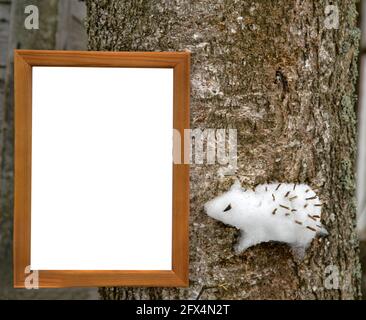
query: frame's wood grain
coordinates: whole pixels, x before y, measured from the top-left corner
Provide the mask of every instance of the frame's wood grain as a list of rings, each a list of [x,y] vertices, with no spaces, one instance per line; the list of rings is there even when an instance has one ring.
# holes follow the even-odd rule
[[[25,268],[30,265],[31,195],[32,105],[32,66],[67,66],[100,67],[131,67],[174,68],[173,119],[173,126],[184,138],[184,129],[189,129],[189,82],[190,54],[185,52],[96,52],[15,50],[14,57],[15,91],[15,171],[14,206],[14,288],[24,288],[26,279]],[[188,226],[189,204],[189,166],[185,164],[173,164],[173,191],[172,270],[158,270],[145,271],[123,270],[119,271],[107,270],[39,270],[39,288],[46,288],[94,286],[188,286]]]

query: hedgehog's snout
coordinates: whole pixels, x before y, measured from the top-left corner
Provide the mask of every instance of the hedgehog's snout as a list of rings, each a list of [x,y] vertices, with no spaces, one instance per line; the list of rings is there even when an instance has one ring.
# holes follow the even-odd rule
[[[209,201],[205,203],[204,206],[204,210],[206,214],[210,216],[210,214],[212,210],[211,211],[212,206],[211,201]]]
[[[212,218],[217,219],[217,211],[216,204],[211,200],[207,202],[206,202],[204,206],[204,210],[207,215]]]

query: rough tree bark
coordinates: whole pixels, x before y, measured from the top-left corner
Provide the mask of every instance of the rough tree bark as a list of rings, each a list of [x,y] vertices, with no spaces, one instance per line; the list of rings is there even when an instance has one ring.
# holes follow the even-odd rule
[[[271,243],[257,245],[238,256],[234,255],[233,246],[237,231],[212,220],[203,213],[203,203],[228,188],[234,178],[217,176],[217,165],[191,165],[190,272],[190,285],[188,289],[148,288],[100,288],[100,294],[103,299],[180,299],[360,299],[360,271],[358,241],[355,231],[355,155],[356,119],[354,111],[359,32],[356,27],[357,11],[353,0],[331,1],[339,8],[339,29],[327,29],[324,24],[326,1],[311,0],[247,1],[221,0],[199,1],[146,1],[97,1],[87,0],[89,50],[150,51],[190,50],[192,54],[191,89],[191,128],[236,128],[238,132],[238,177],[247,188],[270,181],[305,182],[317,189],[324,204],[324,222],[330,232],[329,238],[314,240],[302,263],[295,262],[286,245]],[[329,270],[339,270],[339,289],[325,289],[325,283]]]

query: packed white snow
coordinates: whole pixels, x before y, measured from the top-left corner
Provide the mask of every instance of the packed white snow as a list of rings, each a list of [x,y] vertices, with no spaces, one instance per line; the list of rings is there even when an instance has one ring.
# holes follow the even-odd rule
[[[235,251],[239,253],[254,245],[264,242],[273,241],[284,242],[291,246],[296,257],[303,258],[306,249],[316,235],[320,235],[324,236],[328,234],[321,222],[321,212],[322,204],[315,192],[307,184],[298,184],[278,183],[258,185],[254,190],[246,190],[241,187],[239,182],[235,182],[229,191],[206,203],[204,207],[206,212],[209,216],[226,224],[235,227],[241,231],[238,243],[235,246]]]

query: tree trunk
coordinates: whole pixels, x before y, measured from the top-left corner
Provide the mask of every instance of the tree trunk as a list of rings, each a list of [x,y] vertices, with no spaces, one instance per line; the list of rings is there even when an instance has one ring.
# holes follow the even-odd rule
[[[314,240],[302,262],[295,262],[287,245],[272,243],[260,244],[237,256],[232,249],[238,231],[214,221],[203,213],[203,204],[229,187],[234,177],[220,177],[215,165],[191,165],[190,267],[190,287],[185,289],[153,288],[100,288],[100,294],[103,299],[181,299],[360,299],[360,281],[359,244],[355,231],[356,208],[355,201],[355,146],[356,130],[355,101],[359,31],[356,27],[357,13],[354,0],[339,0],[334,3],[339,10],[339,29],[328,29],[325,22],[327,1],[310,0],[248,1],[221,0],[199,1],[97,1],[87,0],[89,49],[120,51],[175,51],[190,50],[192,54],[191,87],[191,128],[236,128],[238,132],[238,167],[237,176],[246,187],[273,181],[307,183],[318,192],[323,203],[323,221],[330,233],[327,238]]]

